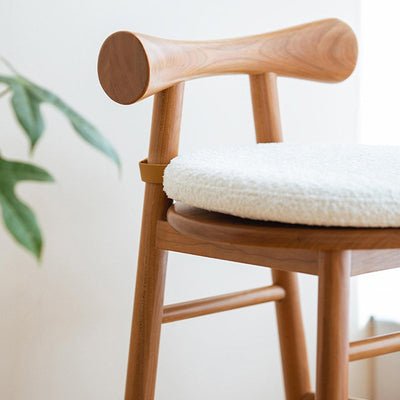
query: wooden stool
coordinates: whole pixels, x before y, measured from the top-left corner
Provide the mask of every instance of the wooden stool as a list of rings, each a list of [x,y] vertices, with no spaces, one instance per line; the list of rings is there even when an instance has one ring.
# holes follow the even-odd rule
[[[177,155],[184,85],[184,81],[210,75],[239,73],[249,74],[257,139],[258,143],[281,142],[281,132],[276,77],[283,76],[327,82],[338,82],[347,78],[355,67],[357,55],[357,41],[350,27],[337,19],[328,19],[272,33],[229,40],[206,42],[171,41],[128,32],[115,32],[104,42],[99,57],[98,70],[101,84],[106,93],[118,103],[127,105],[155,94],[149,152],[148,158],[140,163],[141,175],[146,185],[126,390],[125,400],[152,400],[154,395],[161,324],[275,300],[278,323],[286,396],[287,400],[348,400],[348,362],[400,350],[400,333],[348,343],[349,276],[396,267],[400,244],[400,230],[393,228],[349,228],[295,225],[255,221],[204,210],[169,200],[163,190],[163,172],[166,165]],[[164,306],[163,301],[168,251],[173,251],[264,266],[272,268],[273,286]],[[319,279],[318,314],[317,375],[316,394],[311,391],[307,358],[296,277],[297,272],[317,275]]]

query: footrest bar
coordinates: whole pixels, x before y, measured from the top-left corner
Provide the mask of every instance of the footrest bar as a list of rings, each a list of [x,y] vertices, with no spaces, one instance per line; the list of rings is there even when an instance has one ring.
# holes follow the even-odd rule
[[[302,400],[315,400],[315,394],[313,393],[308,393],[304,395],[301,399]],[[349,400],[366,400],[368,399],[354,398],[349,398]]]
[[[400,331],[395,333],[378,336],[350,343],[349,356],[350,361],[354,361],[377,356],[395,352],[400,351]]]
[[[285,290],[281,287],[277,285],[264,287],[232,293],[206,298],[180,303],[164,306],[163,317],[162,323],[166,323],[191,318],[234,309],[283,299],[285,296]]]

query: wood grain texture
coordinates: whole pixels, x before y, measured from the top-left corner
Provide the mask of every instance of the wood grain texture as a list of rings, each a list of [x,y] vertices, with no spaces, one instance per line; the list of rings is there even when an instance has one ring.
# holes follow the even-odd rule
[[[351,252],[352,276],[355,276],[367,273],[386,270],[400,267],[400,249],[389,249],[387,250],[355,250]]]
[[[311,390],[307,352],[302,317],[297,277],[296,273],[274,269],[272,269],[272,278],[275,285],[282,286],[286,292],[285,298],[275,304],[279,337],[286,400],[299,400],[303,395]],[[257,143],[278,142],[282,141],[282,137],[277,84],[276,76],[273,72],[250,76],[250,82],[256,137]],[[294,250],[284,249],[289,253]]]
[[[286,400],[300,400],[305,393],[310,392],[311,388],[308,359],[303,325],[297,274],[292,272],[288,272],[276,270],[272,270],[272,276],[274,284],[283,287],[287,294],[284,299],[275,303],[280,344],[282,365],[284,380]]]
[[[377,356],[391,353],[400,351],[400,331],[395,333],[389,334],[373,337],[366,339],[357,341],[350,343],[349,357],[350,361],[354,361]]]
[[[168,211],[167,218],[172,227],[183,234],[194,238],[246,245],[265,247],[274,247],[328,250],[371,249],[387,249],[400,248],[400,229],[392,228],[352,228],[324,227],[288,224],[250,220],[219,213],[212,212],[176,202]]]
[[[148,183],[145,190],[141,237],[139,253],[134,306],[126,385],[125,400],[153,400],[157,367],[159,342],[163,310],[164,293],[167,257],[167,252],[156,247],[156,238],[157,222],[165,217],[165,213],[171,203],[163,191],[161,185]],[[148,161],[154,163],[166,163],[177,154],[183,94],[183,83],[156,95],[154,101],[152,127]]]
[[[281,287],[277,285],[274,285],[265,287],[247,290],[216,296],[164,306],[163,323],[172,322],[206,315],[235,309],[264,303],[274,301],[282,300],[285,296],[285,290]]]
[[[282,141],[282,135],[277,84],[277,76],[273,73],[263,73],[265,74],[250,75],[250,82],[253,111],[257,143],[280,142]]]
[[[218,242],[211,240],[205,240],[194,238],[181,234],[171,227],[167,221],[159,221],[157,232],[157,247],[160,249],[201,256],[267,267],[274,268],[285,271],[293,271],[316,275],[318,274],[318,252],[312,250],[292,249],[270,248]]]
[[[106,39],[100,51],[98,62],[98,73],[101,84],[107,95],[120,104],[130,104],[156,93],[179,82],[201,77],[222,74],[259,74],[270,72],[283,76],[329,82],[337,82],[346,79],[352,72],[355,66],[357,57],[357,43],[354,33],[348,25],[338,19],[326,19],[270,33],[233,39],[191,42],[161,39],[141,34],[124,31],[116,32]]]
[[[350,253],[345,251],[338,251],[328,252],[320,252],[319,278],[318,305],[317,363],[316,400],[348,400],[348,378],[349,320],[349,293],[350,271]]]
[[[239,262],[262,266],[266,266],[284,271],[290,271],[314,275],[318,275],[318,252],[311,250],[292,249],[260,247],[220,242],[216,242],[212,240],[196,239],[182,234],[178,232],[165,221],[160,221],[157,237],[157,245],[161,249],[207,257]],[[400,267],[400,250],[356,250],[351,252],[351,275],[354,276],[367,273]]]

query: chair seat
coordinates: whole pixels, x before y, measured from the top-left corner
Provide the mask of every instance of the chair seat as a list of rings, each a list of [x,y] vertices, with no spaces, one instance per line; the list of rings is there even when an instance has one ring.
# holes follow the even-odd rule
[[[206,241],[203,243],[220,242],[230,245],[224,249],[231,252],[231,245],[249,246],[259,248],[275,248],[321,250],[365,250],[400,249],[400,228],[367,228],[314,226],[263,221],[259,221],[241,218],[226,214],[209,211],[177,202],[167,210],[167,223],[176,231],[185,236]],[[174,238],[175,242],[182,244],[181,239]],[[382,262],[385,258],[381,254],[378,261]],[[366,259],[361,262],[365,267]]]
[[[364,227],[400,227],[400,147],[394,146],[345,145],[337,144],[301,144],[269,143],[219,149],[203,150],[190,154],[181,155],[173,159],[164,172],[164,189],[169,198],[200,208],[248,219],[321,226]]]

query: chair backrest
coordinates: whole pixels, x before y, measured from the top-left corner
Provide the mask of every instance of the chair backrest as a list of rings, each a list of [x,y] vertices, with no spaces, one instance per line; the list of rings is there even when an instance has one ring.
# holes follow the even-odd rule
[[[283,76],[327,82],[335,82],[342,81],[350,75],[355,67],[357,56],[357,41],[352,29],[345,23],[337,19],[326,19],[270,33],[239,38],[213,41],[199,41],[195,42],[167,40],[125,31],[116,32],[107,38],[100,51],[98,66],[98,72],[101,84],[106,93],[115,101],[122,104],[130,104],[154,94],[177,83],[200,77],[222,74],[247,74],[252,75],[270,72]]]
[[[149,153],[147,163],[142,163],[141,169],[147,171],[143,176],[151,177],[145,182],[152,183],[162,183],[162,174],[152,171],[160,171],[157,166],[168,163],[178,153],[178,147],[184,82],[191,79],[221,74],[249,74],[257,142],[276,142],[282,140],[276,77],[281,76],[328,82],[338,82],[347,78],[355,68],[357,56],[357,40],[351,28],[339,19],[326,19],[270,33],[246,37],[213,41],[199,41],[195,42],[167,40],[125,31],[116,32],[106,39],[100,51],[98,63],[98,72],[101,85],[110,98],[121,104],[130,104],[155,94]]]

